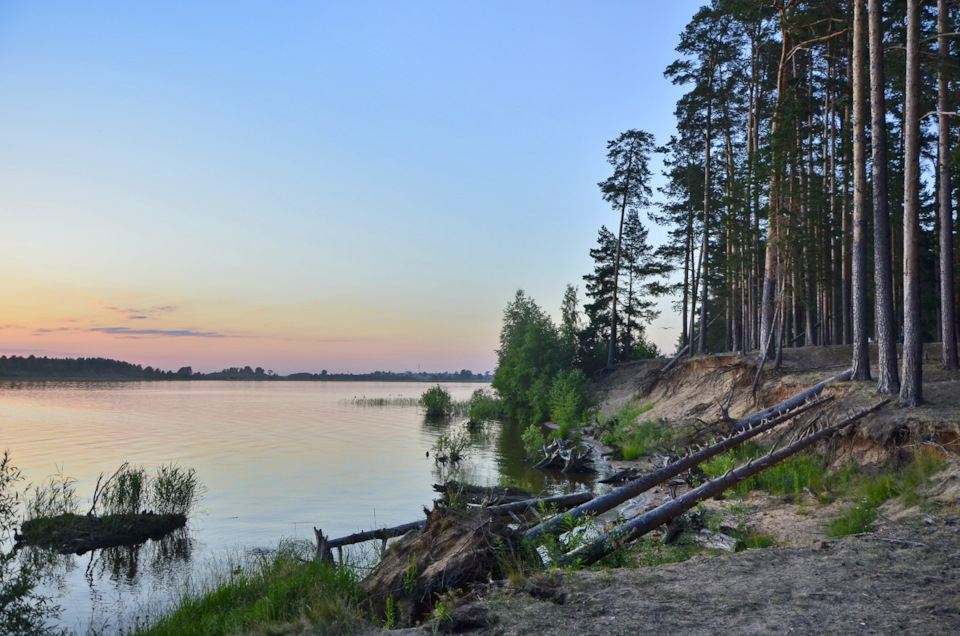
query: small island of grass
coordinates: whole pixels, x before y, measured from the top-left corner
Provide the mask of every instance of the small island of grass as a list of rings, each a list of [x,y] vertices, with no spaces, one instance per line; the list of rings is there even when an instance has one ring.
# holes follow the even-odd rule
[[[90,509],[86,514],[79,514],[79,504],[74,486],[75,480],[60,473],[32,491],[32,497],[28,504],[27,516],[15,538],[18,544],[42,547],[62,553],[82,554],[93,549],[142,543],[148,539],[158,539],[186,524],[187,516],[202,494],[203,489],[193,469],[185,469],[174,464],[159,466],[151,476],[144,467],[134,467],[125,462],[115,473],[105,480],[102,473],[96,484]]]

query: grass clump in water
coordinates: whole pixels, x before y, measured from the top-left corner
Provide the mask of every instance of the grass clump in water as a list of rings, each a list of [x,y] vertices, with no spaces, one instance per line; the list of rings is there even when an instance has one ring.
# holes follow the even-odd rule
[[[175,608],[157,619],[138,626],[132,633],[138,636],[191,635],[211,636],[242,633],[300,633],[305,632],[329,634],[349,633],[360,625],[363,617],[365,595],[354,569],[312,560],[313,546],[304,541],[282,543],[276,552],[258,556],[240,566],[230,568],[214,582],[199,590],[186,593]]]

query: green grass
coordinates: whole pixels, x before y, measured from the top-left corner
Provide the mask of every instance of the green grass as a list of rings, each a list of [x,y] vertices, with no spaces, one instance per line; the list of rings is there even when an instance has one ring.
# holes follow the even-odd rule
[[[365,596],[356,573],[351,568],[311,561],[313,546],[306,542],[284,542],[277,551],[224,573],[216,582],[197,592],[185,594],[177,606],[158,619],[128,632],[138,636],[191,635],[221,635],[243,633],[297,633],[308,631],[312,633],[335,634],[348,633],[360,625],[363,617]]]
[[[641,416],[653,408],[654,403],[636,404],[630,401],[619,412],[599,427],[607,431],[602,437],[604,444],[621,450],[623,459],[632,460],[654,451],[667,451],[676,443],[676,433],[669,424],[651,421],[638,421]]]
[[[736,485],[731,491],[743,495],[753,490],[761,490],[776,495],[795,495],[808,488],[818,493],[832,482],[828,472],[828,463],[826,458],[811,454],[803,454],[794,456]],[[721,476],[729,470],[743,465],[751,459],[762,457],[766,451],[755,444],[747,443],[702,463],[701,468],[710,479]]]
[[[888,468],[872,475],[858,474],[851,476],[848,486],[851,496],[857,503],[832,522],[828,529],[828,535],[835,537],[872,531],[877,515],[876,509],[888,500],[899,496],[904,507],[911,507],[925,502],[921,487],[934,473],[941,471],[946,463],[929,449],[922,449],[914,453],[911,461],[905,466],[899,469]]]

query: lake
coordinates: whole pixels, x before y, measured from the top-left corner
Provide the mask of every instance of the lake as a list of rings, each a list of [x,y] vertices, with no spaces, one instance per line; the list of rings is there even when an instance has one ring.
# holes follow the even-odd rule
[[[196,582],[248,554],[275,549],[282,538],[314,540],[313,527],[332,537],[417,520],[436,495],[431,486],[452,476],[485,486],[506,483],[555,494],[579,489],[577,482],[536,471],[524,460],[519,426],[491,422],[457,468],[443,467],[426,455],[440,435],[462,428],[464,419],[427,420],[418,407],[406,405],[398,398],[418,398],[430,385],[421,383],[321,382],[108,382],[0,382],[0,450],[9,448],[13,463],[22,470],[27,482],[40,483],[61,470],[75,479],[82,512],[86,512],[98,474],[111,475],[125,460],[149,469],[171,462],[195,469],[207,492],[184,532],[134,548],[116,548],[56,559],[41,590],[56,599],[63,611],[58,625],[83,634],[91,627],[109,633],[168,604],[188,581]],[[489,384],[445,384],[455,400],[466,400],[474,390]],[[387,406],[365,406],[372,398],[386,398]],[[591,476],[584,485],[594,487]]]

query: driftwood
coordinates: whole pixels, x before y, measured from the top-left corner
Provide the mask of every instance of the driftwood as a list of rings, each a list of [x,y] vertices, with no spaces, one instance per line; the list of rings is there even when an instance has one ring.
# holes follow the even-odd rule
[[[538,525],[525,533],[524,539],[534,539],[545,533],[556,535],[561,533],[565,519],[571,518],[575,519],[585,515],[599,515],[667,480],[680,474],[719,454],[724,452],[808,410],[823,405],[824,399],[808,404],[795,407],[793,411],[781,414],[765,422],[759,419],[753,427],[659,469],[591,501]]]
[[[887,399],[843,421],[815,432],[782,449],[765,455],[700,486],[693,490],[601,535],[591,542],[564,555],[558,562],[562,565],[577,564],[590,565],[627,542],[633,540],[670,521],[696,505],[700,501],[717,495],[740,482],[770,467],[844,428],[891,402]]]
[[[556,439],[549,447],[545,445],[543,451],[545,455],[544,459],[537,463],[534,468],[543,470],[550,469],[556,469],[564,473],[597,472],[589,465],[593,461],[589,456],[590,451],[589,447],[584,453],[578,446],[568,448],[566,440]]]

